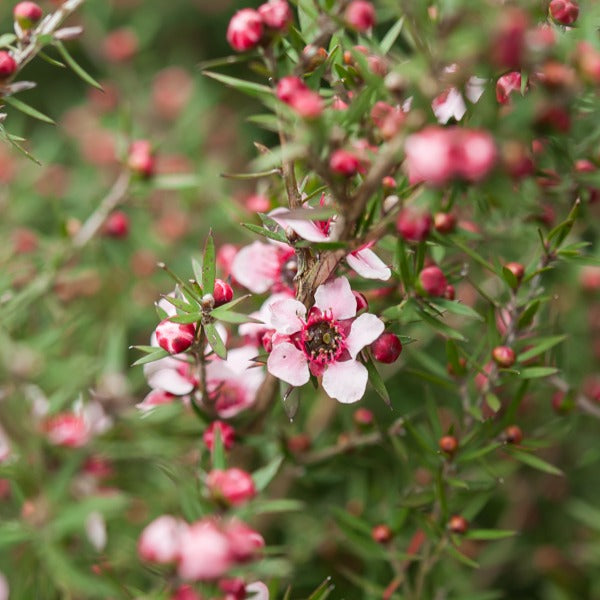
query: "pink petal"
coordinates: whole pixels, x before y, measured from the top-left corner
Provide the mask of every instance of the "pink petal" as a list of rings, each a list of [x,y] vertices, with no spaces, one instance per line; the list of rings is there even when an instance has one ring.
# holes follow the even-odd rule
[[[279,264],[278,247],[274,245],[262,243],[257,241],[241,249],[236,255],[232,263],[231,270],[232,275],[238,282],[249,290],[255,293],[265,293],[274,283],[279,271]]]
[[[301,386],[308,382],[310,376],[306,358],[302,352],[294,346],[286,341],[275,346],[269,356],[267,363],[267,367],[269,372],[276,377],[294,386]]]
[[[350,333],[346,340],[346,346],[352,358],[355,358],[360,350],[377,339],[383,332],[385,327],[382,321],[377,317],[370,313],[364,313],[355,319],[352,323]]]
[[[290,212],[283,208],[278,208],[267,214],[284,229],[290,228],[299,236],[306,240],[315,242],[326,241],[329,239],[329,235],[325,234],[313,221],[306,219],[287,218],[286,215]],[[307,213],[311,208],[306,208]]]
[[[183,376],[176,370],[180,363],[177,360],[170,357],[165,357],[167,358],[144,365],[144,373],[149,386],[154,389],[160,389],[179,396],[190,393],[194,388],[194,383],[187,378]]]
[[[269,600],[269,591],[267,587],[263,582],[257,581],[246,586],[245,591],[251,594],[248,600]]]
[[[368,378],[368,373],[366,367],[357,361],[352,360],[348,361],[332,363],[327,369],[322,378],[322,385],[325,391],[331,398],[335,399],[344,404],[356,402],[361,399],[365,391]]]
[[[368,279],[375,279],[386,280],[391,277],[391,271],[379,257],[371,250],[367,248],[347,255],[346,260],[349,266],[361,276]]]
[[[356,300],[350,286],[348,280],[344,277],[339,277],[318,287],[315,294],[315,306],[324,312],[330,310],[334,319],[343,319],[355,317],[356,312]]]
[[[306,308],[300,301],[289,298],[284,300],[280,300],[271,304],[270,307],[271,316],[270,321],[272,327],[279,333],[289,335],[300,331],[303,327],[303,321],[306,316]]]
[[[433,101],[432,106],[433,111],[439,123],[446,124],[451,118],[455,118],[459,122],[466,112],[466,106],[463,98],[459,91],[456,88],[452,87]]]

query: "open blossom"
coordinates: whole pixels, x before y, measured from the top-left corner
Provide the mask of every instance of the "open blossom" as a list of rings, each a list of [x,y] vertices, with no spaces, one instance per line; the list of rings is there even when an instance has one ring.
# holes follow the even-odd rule
[[[140,536],[138,543],[138,554],[143,560],[163,564],[175,562],[179,555],[180,540],[183,532],[187,525],[182,521],[170,515],[162,515],[147,525]]]
[[[101,405],[94,401],[85,404],[80,401],[76,401],[71,412],[64,412],[48,416],[43,422],[42,426],[48,440],[51,444],[74,448],[78,448],[87,444],[94,435],[98,435],[108,430],[112,425],[112,419],[106,415]]]
[[[357,402],[364,394],[368,378],[367,368],[355,358],[362,348],[376,340],[384,329],[383,322],[373,314],[364,313],[356,318],[357,306],[356,299],[346,278],[341,277],[319,286],[315,294],[315,303],[308,313],[304,305],[293,299],[282,300],[271,305],[272,315],[271,324],[280,336],[275,339],[267,365],[270,373],[294,386],[301,386],[309,381],[310,375],[321,376],[324,390],[331,397],[343,403]]]

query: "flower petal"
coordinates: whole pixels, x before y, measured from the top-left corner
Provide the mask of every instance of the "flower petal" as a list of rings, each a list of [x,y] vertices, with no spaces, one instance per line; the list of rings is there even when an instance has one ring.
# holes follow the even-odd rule
[[[267,367],[269,372],[276,377],[294,386],[301,386],[308,382],[310,376],[306,358],[302,352],[294,346],[286,341],[275,346],[269,356],[267,363]]]
[[[277,277],[279,270],[279,250],[277,246],[256,241],[240,250],[236,255],[232,263],[231,270],[232,275],[238,282],[249,290],[255,293],[263,293],[270,289]]]
[[[361,276],[368,279],[375,279],[386,280],[391,277],[391,271],[387,265],[371,250],[367,248],[357,251],[346,256],[346,260],[349,266]]]
[[[294,299],[289,298],[284,300],[280,300],[271,304],[269,308],[271,313],[270,322],[271,326],[279,333],[289,335],[297,332],[301,330],[303,326],[303,321],[306,316],[306,307],[300,302]]]
[[[315,293],[315,306],[324,312],[330,311],[334,319],[343,319],[355,317],[357,308],[355,298],[347,278],[343,277],[339,277],[324,284],[318,287]]]
[[[246,586],[245,591],[251,594],[250,600],[269,600],[269,591],[267,587],[263,582],[257,581]]]
[[[460,121],[466,112],[467,109],[463,98],[459,91],[453,87],[444,92],[433,101],[432,105],[432,109],[439,123],[445,124],[453,117],[456,121]]]
[[[322,378],[322,385],[326,393],[332,398],[337,400],[342,403],[352,403],[361,399],[365,391],[368,378],[368,372],[365,366],[354,360],[332,363],[328,367]]]
[[[144,365],[144,372],[148,385],[154,389],[160,389],[178,396],[190,393],[195,387],[194,382],[180,374],[177,369],[180,363],[177,360],[170,357],[165,357],[167,358]]]
[[[268,216],[284,229],[290,228],[299,236],[308,241],[319,242],[329,240],[329,235],[323,232],[314,221],[307,219],[288,218],[285,214],[289,214],[289,210],[282,208],[278,208],[270,212]],[[311,209],[306,207],[307,216]]]
[[[352,324],[350,332],[346,340],[346,346],[352,358],[355,358],[360,350],[377,339],[383,332],[385,327],[383,322],[377,317],[370,313],[364,313],[355,319]]]

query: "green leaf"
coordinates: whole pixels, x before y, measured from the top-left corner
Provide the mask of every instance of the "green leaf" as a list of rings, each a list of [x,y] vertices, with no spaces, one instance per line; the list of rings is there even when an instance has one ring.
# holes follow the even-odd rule
[[[5,48],[3,47],[8,47],[15,42],[17,38],[15,34],[10,33],[7,33],[0,35],[0,47]]]
[[[161,175],[157,176],[152,179],[152,185],[154,189],[181,191],[184,190],[195,190],[202,186],[202,180],[199,175],[191,174],[171,174],[169,175]]]
[[[559,476],[564,473],[558,468],[535,455],[519,450],[508,447],[505,449],[512,457],[521,462],[536,469],[546,473]]]
[[[465,244],[456,236],[452,236],[451,239],[452,243],[460,249],[483,267],[496,275],[496,270],[493,265]]]
[[[263,491],[275,477],[283,461],[283,456],[276,456],[271,462],[260,469],[256,470],[252,475],[254,481],[255,487],[258,492]]]
[[[43,60],[56,67],[61,68],[66,68],[65,64],[49,56],[49,55],[42,51],[41,50],[38,54],[38,56]]]
[[[212,314],[217,314],[222,311],[223,312],[229,311],[237,305],[247,299],[251,297],[251,294],[245,294],[233,300],[214,309],[213,308]]]
[[[386,55],[390,51],[399,35],[403,27],[404,23],[404,16],[397,21],[388,31],[383,38],[379,45],[382,55]]]
[[[218,332],[214,323],[208,323],[203,325],[206,336],[209,344],[216,354],[222,359],[226,359],[227,355],[227,351],[225,345]]]
[[[333,591],[334,587],[331,583],[331,578],[329,577],[309,596],[308,600],[326,600],[332,591]]]
[[[214,439],[213,446],[211,454],[212,464],[213,469],[224,470],[227,466],[226,456],[224,444],[222,437],[221,427],[215,427],[213,431],[214,431]]]
[[[373,388],[384,401],[388,407],[392,408],[390,397],[384,382],[370,356],[369,357],[365,364],[368,372],[368,379]]]
[[[499,411],[502,405],[499,399],[496,395],[492,393],[487,393],[485,397],[486,402],[490,409],[495,413]]]
[[[537,339],[537,341],[533,346],[522,353],[518,353],[518,360],[521,362],[525,362],[545,352],[565,340],[568,337],[565,335],[560,335]]]
[[[195,323],[201,321],[203,314],[202,312],[198,312],[194,313],[191,313],[183,315],[179,315],[168,318],[171,322],[181,324],[186,324]]]
[[[193,305],[184,301],[179,298],[171,296],[165,294],[161,297],[171,304],[184,312],[189,313],[196,311],[198,311],[198,305]]]
[[[522,314],[519,318],[518,323],[519,328],[522,329],[528,327],[532,323],[535,316],[541,304],[539,300],[535,300],[530,303]]]
[[[191,259],[193,272],[197,283],[200,285],[200,283],[202,280],[202,263],[197,260],[193,258]]]
[[[576,519],[584,524],[589,528],[600,532],[600,509],[594,506],[592,506],[579,500],[574,500],[567,505],[567,512],[570,514]],[[0,534],[0,539],[3,537]]]
[[[553,367],[531,367],[520,370],[520,377],[523,379],[530,379],[541,378],[556,374],[560,370]]]
[[[479,564],[463,554],[453,546],[447,546],[446,550],[449,555],[456,559],[460,562],[472,568],[479,569]]]
[[[261,99],[274,97],[274,92],[270,87],[260,84],[228,76],[215,72],[204,70],[203,74],[238,91],[254,97],[263,98]]]
[[[83,81],[96,88],[103,91],[102,86],[78,64],[69,53],[64,45],[59,41],[55,41],[54,43],[63,58],[67,64]]]
[[[202,281],[198,282],[205,291],[207,293],[213,293],[215,281],[216,265],[215,247],[212,232],[210,231],[207,237],[205,244],[202,265]]]
[[[453,301],[439,298],[436,298],[432,303],[436,308],[440,308],[452,313],[462,316],[474,318],[480,321],[484,321],[484,318],[476,311],[470,307],[457,301]]]
[[[161,348],[159,348],[134,362],[131,367],[141,365],[156,361],[170,355],[167,351]]]
[[[519,284],[519,281],[512,271],[505,266],[502,266],[502,276],[504,280],[509,286],[513,290],[517,288]]]
[[[502,446],[502,444],[497,442],[493,442],[493,443],[477,449],[465,452],[461,452],[457,458],[457,462],[464,462],[464,463],[479,459],[494,451]]]
[[[505,530],[483,529],[477,529],[468,531],[465,537],[469,539],[478,540],[496,540],[503,539],[517,535],[517,531]]]
[[[287,244],[290,243],[284,233],[278,232],[274,232],[266,228],[249,223],[242,223],[242,226],[255,233],[273,240]]]
[[[216,309],[211,312],[211,316],[216,319],[224,322],[234,324],[253,323],[257,323],[261,324],[263,322],[259,320],[242,313],[231,311],[218,311],[218,313]]]
[[[49,124],[55,124],[55,122],[49,117],[39,111],[35,109],[23,102],[11,96],[6,96],[2,98],[6,104],[10,105],[14,108],[33,118]]]
[[[467,341],[465,337],[459,332],[429,314],[424,310],[419,307],[418,312],[422,319],[432,327],[444,335],[452,339],[460,341]]]

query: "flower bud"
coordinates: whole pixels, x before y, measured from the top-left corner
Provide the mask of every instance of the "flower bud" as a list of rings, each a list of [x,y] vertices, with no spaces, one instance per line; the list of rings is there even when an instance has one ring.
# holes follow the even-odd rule
[[[400,212],[396,221],[396,228],[399,233],[406,241],[415,242],[420,242],[425,240],[428,236],[430,232],[432,224],[432,218],[429,213],[415,208],[407,207]]]
[[[225,534],[229,540],[232,556],[238,562],[245,562],[255,557],[265,544],[263,537],[256,531],[251,528],[245,523],[239,520],[235,520],[227,524],[225,530]]]
[[[390,332],[380,334],[380,337],[371,344],[371,350],[374,358],[379,362],[386,364],[390,364],[396,361],[402,352],[402,344],[398,336]]]
[[[579,6],[577,2],[573,0],[551,0],[549,7],[549,11],[550,15],[554,21],[562,25],[568,26],[573,24],[577,20],[579,13]]]
[[[521,73],[517,71],[513,71],[501,76],[498,80],[496,86],[496,99],[501,104],[508,104],[510,99],[510,95],[514,92],[520,93],[522,80]]]
[[[361,170],[361,166],[360,159],[354,154],[346,150],[340,149],[334,151],[330,158],[329,166],[332,171],[338,174],[348,177],[352,176]]]
[[[456,218],[454,214],[450,213],[439,212],[434,214],[434,226],[437,232],[444,234],[451,233],[455,229],[456,225]]]
[[[454,455],[458,448],[458,441],[456,437],[449,435],[441,437],[438,444],[441,451],[450,456]]]
[[[517,281],[517,285],[520,283],[524,276],[525,272],[524,266],[517,262],[510,262],[503,265],[507,269],[513,274]]]
[[[509,425],[504,431],[503,437],[507,443],[517,445],[521,443],[523,438],[523,434],[521,428],[516,425]]]
[[[206,484],[213,498],[223,501],[228,504],[236,506],[244,503],[253,498],[256,494],[255,486],[251,475],[241,469],[235,468],[225,470],[215,469],[208,474]]]
[[[213,294],[214,302],[214,306],[217,307],[225,304],[229,302],[233,299],[233,290],[231,286],[226,282],[218,278],[215,281]]]
[[[126,213],[119,211],[115,211],[109,215],[104,226],[104,233],[108,236],[116,238],[122,238],[127,236],[129,232],[129,218]]]
[[[6,79],[13,75],[17,69],[17,64],[13,57],[6,51],[0,51],[0,79]]]
[[[436,297],[443,297],[447,286],[447,281],[443,273],[440,268],[434,265],[434,266],[427,267],[420,272],[418,279],[418,290],[422,295]]]
[[[465,534],[469,528],[469,524],[467,520],[463,516],[459,515],[453,515],[450,519],[448,523],[448,529],[453,533],[461,535]]]
[[[445,299],[453,301],[455,298],[455,294],[456,294],[454,286],[450,284],[448,284],[444,292],[444,297]]]
[[[516,357],[515,352],[510,347],[504,346],[498,346],[493,349],[492,354],[493,359],[500,367],[507,368],[511,367],[515,363]]]
[[[271,0],[258,7],[258,12],[265,26],[276,31],[285,31],[293,20],[293,16],[287,0]]]
[[[372,28],[375,23],[375,10],[373,4],[365,0],[353,0],[348,5],[345,12],[345,20],[348,25],[359,32],[364,32]]]
[[[182,584],[174,591],[169,600],[203,600],[201,596],[190,586],[185,584]]]
[[[186,526],[183,522],[170,515],[162,515],[147,525],[142,532],[138,541],[138,554],[141,559],[147,561],[161,564],[165,564],[173,562],[177,560],[179,552],[180,537]]]
[[[231,19],[227,30],[226,37],[228,42],[233,49],[239,52],[246,51],[258,45],[263,35],[263,22],[261,16],[258,11],[250,8],[245,8],[236,12]]]
[[[226,594],[224,600],[246,600],[246,587],[243,579],[237,578],[233,579],[221,579],[218,584],[220,590]]]
[[[147,140],[136,140],[131,144],[127,161],[128,166],[134,174],[136,174],[144,178],[149,178],[154,174],[155,168],[155,159],[151,143]]]
[[[195,325],[191,323],[184,324],[180,323],[174,323],[167,318],[160,322],[156,328],[155,332],[157,341],[159,346],[171,354],[176,354],[186,351],[192,344],[195,337]]]
[[[42,16],[43,12],[39,5],[34,2],[28,1],[24,1],[18,3],[13,10],[13,15],[15,20],[23,30],[28,30],[38,23]]]
[[[397,184],[396,180],[392,177],[390,176],[386,176],[382,178],[382,185],[385,189],[388,192],[396,189],[397,185]]]
[[[235,439],[235,431],[233,427],[222,421],[217,420],[212,422],[203,434],[203,441],[209,451],[213,451],[215,440],[217,433],[220,435],[222,444],[227,451],[233,447]]]
[[[309,435],[305,433],[300,433],[290,437],[287,441],[287,449],[293,454],[301,454],[305,452],[310,449],[312,443],[311,439]]]
[[[384,524],[380,524],[373,527],[371,531],[371,536],[374,541],[380,544],[386,544],[392,540],[393,533],[389,526]]]
[[[460,158],[455,166],[457,173],[466,179],[474,182],[482,180],[491,170],[495,163],[497,154],[493,138],[488,132],[480,130],[468,130],[457,130],[460,134],[456,143],[456,147],[461,149]]]
[[[368,409],[364,408],[359,408],[354,412],[353,417],[354,423],[359,427],[365,427],[369,426],[373,424],[374,416],[372,411]]]

